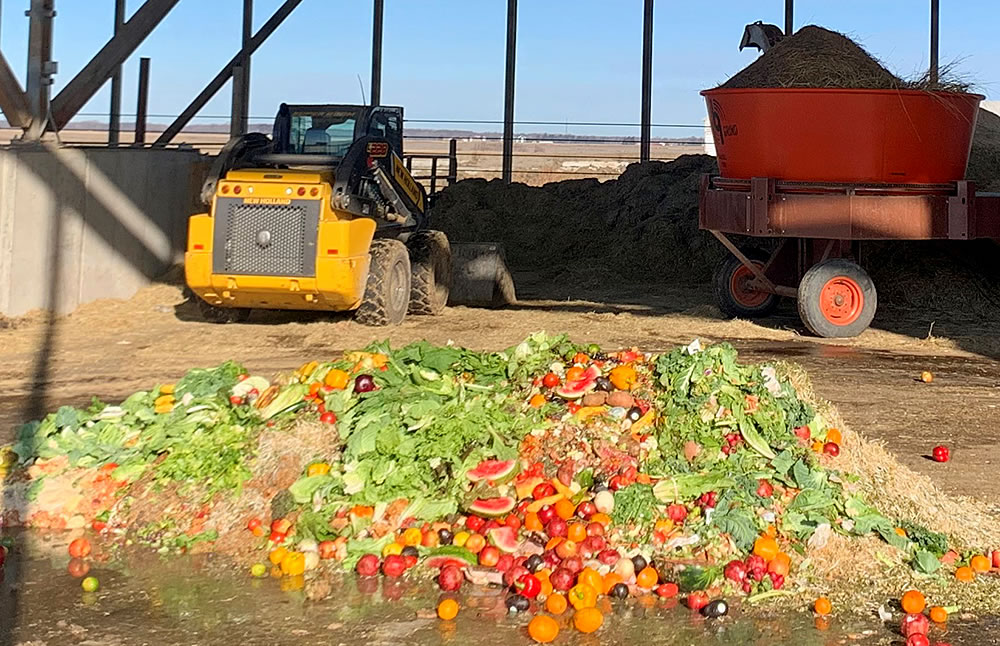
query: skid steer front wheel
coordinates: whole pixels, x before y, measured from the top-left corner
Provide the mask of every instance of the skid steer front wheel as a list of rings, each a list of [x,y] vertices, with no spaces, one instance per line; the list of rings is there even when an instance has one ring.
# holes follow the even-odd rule
[[[410,295],[409,313],[421,315],[437,315],[444,309],[448,301],[452,276],[452,258],[449,242],[445,234],[439,231],[428,230],[413,233],[407,241],[412,272],[412,283]]]
[[[410,299],[411,285],[411,267],[407,248],[401,241],[393,239],[377,239],[372,242],[370,251],[371,259],[365,294],[361,305],[354,316],[359,323],[372,326],[398,325],[406,315]]]

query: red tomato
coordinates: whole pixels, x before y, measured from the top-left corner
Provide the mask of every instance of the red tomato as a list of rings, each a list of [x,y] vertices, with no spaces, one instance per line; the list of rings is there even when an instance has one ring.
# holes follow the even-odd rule
[[[272,532],[284,535],[290,532],[292,525],[290,521],[284,518],[280,518],[272,521],[270,528]]]
[[[334,542],[330,540],[320,541],[317,547],[319,555],[321,559],[329,559],[334,558],[336,551],[336,546]]]
[[[337,419],[336,415],[331,411],[324,411],[320,417],[320,422],[327,424],[332,424],[336,423]]]
[[[703,591],[698,591],[690,594],[687,598],[687,606],[693,610],[698,611],[705,607],[709,602],[708,594]]]
[[[556,491],[555,487],[550,482],[542,482],[534,487],[532,494],[533,499],[538,500],[554,495]]]
[[[561,380],[559,376],[554,373],[549,372],[545,375],[541,383],[546,387],[553,388],[559,385]]]
[[[103,521],[93,520],[91,526],[93,531],[97,533],[101,533],[105,531],[107,527],[107,523]]]
[[[89,573],[90,567],[85,561],[79,558],[72,558],[67,566],[67,570],[70,575],[75,578],[80,578],[85,576]]]
[[[242,405],[243,401],[244,400],[240,397],[236,395],[231,395],[229,398],[230,403],[235,406],[237,406]]]
[[[949,461],[950,457],[950,451],[947,446],[940,445],[934,447],[932,452],[932,456],[934,461],[943,463]]]
[[[258,528],[262,526],[262,521],[258,518],[253,518],[248,521],[247,525],[247,529],[252,532]]]
[[[71,557],[76,558],[82,558],[88,556],[91,551],[91,545],[87,539],[82,537],[74,540],[69,544],[69,548],[68,550]]]

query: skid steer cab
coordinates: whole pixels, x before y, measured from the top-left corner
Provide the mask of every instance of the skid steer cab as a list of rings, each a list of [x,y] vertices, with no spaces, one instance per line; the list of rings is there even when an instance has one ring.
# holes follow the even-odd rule
[[[403,165],[403,111],[400,107],[341,105],[281,105],[270,137],[254,132],[228,141],[203,186],[202,199],[210,211],[190,217],[184,276],[206,319],[216,322],[239,322],[248,319],[251,309],[353,311],[357,321],[371,325],[398,325],[408,313],[433,315],[441,312],[448,300],[451,277],[451,250],[445,234],[427,227],[427,195]]]

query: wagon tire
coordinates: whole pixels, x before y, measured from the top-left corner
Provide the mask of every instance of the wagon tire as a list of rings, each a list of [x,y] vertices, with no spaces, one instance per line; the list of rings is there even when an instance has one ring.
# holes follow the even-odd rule
[[[852,261],[838,258],[824,261],[813,266],[805,274],[799,284],[797,298],[800,317],[805,326],[815,335],[827,338],[845,338],[857,336],[870,326],[877,309],[877,293],[874,283],[864,269]]]
[[[754,277],[752,272],[744,266],[740,260],[729,253],[717,266],[713,280],[716,299],[719,307],[723,314],[732,318],[751,319],[762,318],[772,314],[779,304],[780,297],[775,294],[770,294],[749,288],[746,284]],[[747,258],[757,266],[763,268],[771,256],[765,252],[755,248],[741,250]]]
[[[361,304],[355,314],[355,320],[363,325],[374,326],[397,325],[403,321],[408,309],[411,287],[411,269],[409,255],[403,242],[395,239],[377,239],[372,242],[370,250],[370,263],[365,293]]]

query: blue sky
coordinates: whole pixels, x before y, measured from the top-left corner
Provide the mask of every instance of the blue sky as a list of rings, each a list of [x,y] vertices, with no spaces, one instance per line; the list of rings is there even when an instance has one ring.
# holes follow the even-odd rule
[[[642,0],[519,0],[517,120],[638,122],[639,108]],[[382,102],[404,105],[408,119],[500,119],[502,115],[506,0],[386,0]],[[270,119],[280,102],[359,102],[358,74],[367,88],[370,76],[371,0],[306,0],[253,57],[251,115]],[[699,124],[704,110],[698,91],[721,82],[756,58],[756,50],[737,51],[744,24],[760,19],[782,25],[784,0],[656,0],[653,117],[655,123]],[[242,0],[183,0],[125,65],[123,112],[134,112],[138,56],[152,57],[150,115],[176,115],[238,49]],[[796,25],[817,24],[850,34],[900,75],[920,74],[928,62],[929,0],[797,0]],[[959,70],[988,95],[1000,92],[1000,49],[995,44],[995,28],[1000,20],[1000,4],[992,0],[954,0],[942,2],[941,62],[960,60]],[[111,34],[114,0],[58,0],[53,53],[60,66],[54,93],[67,83]],[[27,33],[26,0],[3,2],[0,47],[23,81]],[[228,114],[230,93],[228,84],[202,113],[208,117]],[[257,0],[255,22],[258,27],[281,2],[277,0]],[[107,86],[84,108],[83,113],[107,113]],[[690,135],[698,132],[658,127],[653,136]],[[579,132],[634,133],[636,129],[567,128]],[[566,127],[523,126],[526,131],[562,132]],[[137,10],[142,0],[128,0],[128,13]]]

